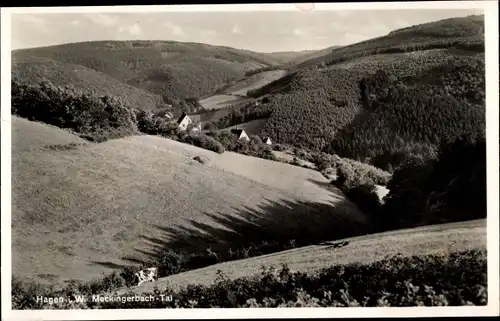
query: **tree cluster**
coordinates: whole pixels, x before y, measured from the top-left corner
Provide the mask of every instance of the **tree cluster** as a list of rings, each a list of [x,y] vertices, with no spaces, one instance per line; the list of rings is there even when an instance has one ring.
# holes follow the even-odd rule
[[[137,132],[137,123],[134,111],[114,96],[102,96],[98,97],[85,93],[78,92],[69,88],[59,88],[48,82],[43,82],[36,86],[28,85],[13,81],[11,85],[12,94],[11,98],[12,114],[34,121],[42,122],[71,130],[90,140],[97,141],[102,141],[112,138],[123,137]]]
[[[485,218],[487,201],[486,197],[486,139],[481,136],[476,137],[464,136],[451,142],[447,142],[440,145],[439,152],[437,159],[425,160],[415,158],[408,161],[396,171],[387,186],[390,192],[387,196],[378,221],[387,229],[467,220]]]
[[[380,167],[397,166],[400,162],[392,163],[390,159],[396,160],[401,152],[419,150],[427,154],[432,154],[432,146],[451,141],[462,135],[473,137],[485,134],[484,75],[484,62],[470,65],[471,59],[456,59],[438,67],[429,69],[417,76],[401,78],[380,71],[360,82],[362,110],[349,125],[341,129],[324,151],[345,157],[364,160],[373,159]],[[389,162],[384,164],[383,159]],[[399,157],[402,162],[404,157]]]

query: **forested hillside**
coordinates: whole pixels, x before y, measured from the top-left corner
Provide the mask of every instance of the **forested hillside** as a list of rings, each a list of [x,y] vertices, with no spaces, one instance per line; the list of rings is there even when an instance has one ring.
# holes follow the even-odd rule
[[[418,25],[392,31],[388,35],[333,49],[331,53],[324,56],[309,60],[296,65],[292,69],[294,70],[319,64],[330,65],[360,57],[383,53],[392,53],[407,52],[432,49],[457,47],[471,50],[484,51],[484,16],[481,15],[456,18],[452,18]]]
[[[298,70],[248,94],[254,98],[267,97],[269,104],[263,104],[263,117],[271,117],[262,131],[278,142],[315,150],[320,150],[346,157],[373,162],[384,168],[399,164],[396,156],[402,153],[427,153],[443,141],[450,141],[462,135],[469,136],[483,135],[485,123],[484,86],[484,54],[479,50],[482,46],[469,46],[472,40],[479,45],[483,42],[481,17],[473,17],[449,19],[395,31],[387,36],[335,50],[345,52],[341,62],[330,64],[322,64]],[[396,39],[407,39],[405,43],[410,52],[371,54],[382,52]],[[445,44],[443,49],[432,49],[434,44]],[[370,47],[376,51],[359,49]]]
[[[474,137],[485,134],[484,75],[484,60],[480,57],[457,57],[440,66],[428,68],[417,75],[399,78],[392,73],[380,72],[361,81],[363,110],[350,125],[343,128],[336,136],[331,145],[325,149],[329,152],[336,153],[342,156],[360,159],[377,156],[394,154],[407,144],[416,143],[436,145],[444,141],[451,141],[460,136]]]
[[[277,65],[285,61],[269,55],[231,48],[194,43],[185,43],[170,41],[95,41],[13,51],[13,61],[28,57],[42,57],[61,62],[79,65],[104,73],[118,80],[163,96],[169,99],[199,98],[210,94],[220,85],[233,80],[240,79],[247,71],[263,67]]]

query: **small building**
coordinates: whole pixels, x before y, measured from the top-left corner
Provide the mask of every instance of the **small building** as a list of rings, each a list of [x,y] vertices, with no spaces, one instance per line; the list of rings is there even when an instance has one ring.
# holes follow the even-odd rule
[[[178,126],[181,130],[186,130],[188,126],[189,125],[193,123],[193,120],[185,113],[183,113],[180,117],[177,122]]]
[[[263,141],[262,139],[263,143],[264,143],[268,145],[272,145],[272,142],[270,138],[268,137],[263,137]]]
[[[194,115],[188,115],[185,113],[183,113],[177,122],[178,126],[181,130],[186,130],[190,127],[193,132],[197,132],[201,133],[202,131],[202,123],[200,115],[192,114]]]
[[[242,129],[232,129],[231,132],[232,133],[238,136],[238,140],[244,140],[249,141],[250,139],[246,132]]]

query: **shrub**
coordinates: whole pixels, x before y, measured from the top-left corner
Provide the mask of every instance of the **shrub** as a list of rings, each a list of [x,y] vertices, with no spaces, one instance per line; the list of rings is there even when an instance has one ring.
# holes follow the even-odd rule
[[[474,305],[483,306],[487,304],[487,257],[485,248],[459,252],[407,257],[397,256],[368,264],[357,263],[327,267],[314,273],[292,272],[285,264],[279,271],[273,267],[263,268],[260,274],[232,280],[218,270],[217,277],[212,285],[190,285],[179,290],[168,288],[162,291],[156,290],[152,293],[142,293],[143,296],[165,294],[174,296],[174,301],[130,302],[111,302],[95,304],[94,308],[108,309],[117,308],[225,308],[248,307],[351,307],[453,306]],[[49,306],[37,305],[34,299],[37,295],[56,297],[65,291],[54,291],[50,286],[33,285],[27,286],[13,279],[12,294],[13,309],[33,309],[40,308],[63,309],[68,307],[57,304]],[[89,305],[83,308],[93,307]]]
[[[123,268],[121,272],[120,271],[120,276],[124,281],[124,285],[128,287],[135,285],[135,273],[137,273],[140,269],[139,267],[133,266],[128,266],[124,268]]]
[[[165,249],[160,255],[158,261],[158,276],[163,277],[179,273],[182,267],[182,264],[185,259],[183,255],[169,249]]]
[[[388,185],[390,192],[387,196],[382,212],[384,219],[391,223],[390,228],[407,227],[417,225],[461,221],[486,217],[486,147],[485,138],[481,136],[475,139],[465,137],[441,144],[438,158],[429,160],[418,158],[413,158],[397,169]]]
[[[349,189],[368,184],[369,185],[386,185],[391,176],[389,173],[370,165],[352,160],[338,158],[337,161],[332,164],[337,171],[337,179],[334,183],[342,189],[346,188]]]
[[[210,250],[205,251],[207,252],[201,253],[194,253],[187,255],[184,261],[183,266],[183,270],[186,271],[201,268],[215,264],[219,263],[219,256],[215,253]]]
[[[357,205],[359,209],[369,216],[372,219],[371,224],[373,230],[377,231],[379,230],[378,226],[381,207],[382,205],[379,198],[377,194],[376,187],[372,184],[365,184],[347,189],[344,189],[344,194],[353,202]]]
[[[214,131],[218,128],[211,122],[208,122],[203,125],[203,129],[209,131]]]
[[[96,97],[86,93],[80,93],[68,88],[55,87],[51,83],[43,82],[36,86],[27,85],[12,81],[12,114],[31,120],[39,121],[62,128],[70,129],[79,134],[86,139],[99,142],[114,138],[118,138],[137,133],[137,122],[134,112],[117,98],[109,96]]]
[[[202,134],[186,134],[182,139],[182,141],[193,145],[199,147],[216,152],[217,153],[222,154],[225,150],[224,146],[219,142],[212,137]]]
[[[335,162],[333,155],[331,155],[324,153],[313,153],[310,158],[310,161],[315,165],[317,170],[321,172],[327,169],[328,168],[332,167]]]
[[[208,160],[208,158],[204,156],[195,156],[193,159],[198,162],[202,164],[205,164]]]
[[[273,150],[278,151],[285,151],[287,149],[286,146],[277,143],[277,144],[272,145]]]

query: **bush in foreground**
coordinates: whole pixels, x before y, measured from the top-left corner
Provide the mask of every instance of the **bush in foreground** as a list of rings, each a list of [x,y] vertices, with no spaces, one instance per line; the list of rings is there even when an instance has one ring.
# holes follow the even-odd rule
[[[405,257],[397,256],[369,264],[353,264],[329,267],[312,274],[294,272],[285,266],[278,271],[271,267],[252,277],[247,277],[231,280],[219,272],[216,281],[211,285],[190,285],[178,291],[168,289],[161,291],[155,288],[154,293],[141,293],[139,297],[167,295],[172,295],[173,301],[154,300],[150,302],[111,302],[95,303],[89,298],[87,304],[76,306],[68,303],[48,305],[37,304],[32,298],[42,295],[54,297],[64,296],[66,290],[55,292],[49,288],[27,286],[16,280],[13,284],[13,309],[41,309],[99,308],[108,309],[159,308],[224,308],[247,307],[332,307],[443,306],[487,305],[486,249],[477,249],[447,254]],[[131,292],[125,296],[135,297],[135,293]]]
[[[438,158],[429,160],[421,159],[413,159],[407,162],[396,171],[388,185],[390,192],[387,196],[383,209],[381,220],[390,223],[389,228],[397,228],[440,223],[462,221],[485,218],[487,213],[486,206],[486,138],[479,136],[474,139],[463,137],[440,145]]]
[[[34,121],[39,121],[62,128],[69,129],[77,133],[84,138],[93,141],[101,142],[108,139],[124,137],[138,132],[137,121],[131,108],[125,105],[117,98],[110,96],[97,97],[91,94],[78,92],[70,88],[64,88],[56,87],[50,83],[43,82],[36,86],[28,85],[12,81],[12,114]]]
[[[225,149],[223,145],[212,137],[202,134],[187,134],[182,137],[181,141],[187,143],[191,144],[198,147],[202,148],[221,154],[225,151]]]

